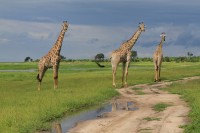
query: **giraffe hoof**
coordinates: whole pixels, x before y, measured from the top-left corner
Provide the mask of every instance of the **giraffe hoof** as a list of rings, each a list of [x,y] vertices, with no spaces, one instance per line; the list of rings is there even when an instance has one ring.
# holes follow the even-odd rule
[[[125,84],[124,87],[128,87],[128,84]]]
[[[125,88],[129,86],[126,84],[125,84],[121,86],[121,88]]]
[[[154,82],[158,82],[160,80],[154,79]]]
[[[59,87],[54,87],[54,91],[55,90]]]

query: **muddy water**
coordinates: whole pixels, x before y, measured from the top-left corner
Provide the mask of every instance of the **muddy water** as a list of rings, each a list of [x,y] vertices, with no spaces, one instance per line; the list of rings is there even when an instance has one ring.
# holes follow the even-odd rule
[[[53,125],[51,133],[67,133],[69,130],[70,129],[75,126],[78,122],[87,120],[94,119],[102,117],[105,117],[102,115],[106,112],[109,112],[119,110],[123,110],[132,111],[137,109],[138,108],[134,107],[133,102],[127,102],[123,104],[120,103],[119,105],[118,103],[106,104],[100,107],[93,109],[83,111],[77,114],[75,114],[71,116],[69,116],[63,119],[59,122],[55,122]]]
[[[59,122],[61,126],[62,130],[63,133],[66,133],[70,128],[74,127],[76,123],[82,121],[92,119],[94,119],[101,116],[104,112],[110,112],[112,107],[110,106],[112,105],[107,104],[106,105],[93,109],[83,111],[77,114],[75,114],[71,116],[69,116],[63,119]],[[52,131],[52,133],[57,133],[55,127],[55,126],[54,124]],[[58,124],[57,122],[56,125]]]

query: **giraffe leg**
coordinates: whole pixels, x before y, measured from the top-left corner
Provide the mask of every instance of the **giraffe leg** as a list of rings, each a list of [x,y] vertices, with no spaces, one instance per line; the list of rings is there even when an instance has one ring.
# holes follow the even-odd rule
[[[125,87],[129,86],[128,85],[127,82],[128,74],[128,70],[130,62],[131,61],[127,61],[126,63],[125,70]]]
[[[116,72],[117,66],[112,66],[112,70],[113,80],[113,87],[116,87],[115,78],[116,80]]]
[[[158,83],[159,80],[158,74],[159,76],[158,72],[159,74],[158,70],[159,71],[157,68],[156,73],[156,80]]]
[[[158,81],[157,80],[157,70],[155,68],[155,71],[154,82]]]
[[[56,65],[57,66],[53,66],[53,70],[54,82],[54,89],[57,89],[58,85],[58,66]]]
[[[158,72],[158,81],[161,81],[160,76],[161,71],[161,67],[159,67]]]
[[[156,80],[160,81],[160,75],[161,69],[162,59],[162,55],[158,60],[158,79]]]
[[[113,79],[113,87],[116,87],[116,82],[115,84],[116,78],[116,73],[118,65],[120,62],[120,56],[119,56],[115,54],[114,53],[111,57],[112,73]]]
[[[156,64],[155,69],[155,73],[154,82],[157,82],[158,78],[157,80],[158,67]]]
[[[38,82],[39,82],[38,86],[38,90],[40,90],[41,86],[41,83],[44,75],[47,69],[47,67],[43,66],[39,68],[39,72],[37,76]]]
[[[157,65],[157,61],[154,57],[153,59],[154,63],[154,68],[155,72],[154,77],[154,82],[158,81],[157,80],[157,69],[158,69]]]
[[[125,70],[125,64],[127,63],[123,62],[122,65],[122,87],[124,87],[124,82]]]

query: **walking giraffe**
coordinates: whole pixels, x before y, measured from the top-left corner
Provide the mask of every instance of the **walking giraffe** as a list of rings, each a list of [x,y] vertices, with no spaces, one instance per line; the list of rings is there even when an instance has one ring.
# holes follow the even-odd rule
[[[131,50],[134,45],[139,37],[142,31],[145,31],[145,26],[143,22],[141,23],[140,23],[137,30],[130,39],[123,43],[121,45],[119,49],[115,50],[111,53],[111,62],[112,68],[113,82],[113,86],[116,87],[115,78],[116,80],[116,72],[118,64],[121,62],[123,63],[122,80],[122,86],[127,86],[127,82],[128,70],[131,59]],[[125,80],[125,84],[124,82]]]
[[[53,68],[54,84],[54,89],[56,89],[58,85],[58,74],[59,64],[61,59],[60,54],[60,52],[62,45],[63,40],[66,30],[67,32],[68,26],[69,25],[67,21],[64,21],[62,27],[62,29],[57,39],[57,40],[54,45],[48,53],[40,59],[38,66],[38,73],[37,78],[39,83],[38,88],[39,91],[40,89],[42,80],[45,73],[48,68]]]
[[[161,36],[161,40],[156,49],[153,55],[153,59],[155,71],[155,75],[154,80],[155,82],[160,81],[160,77],[161,67],[163,56],[162,46],[165,40],[166,35],[163,31],[160,36]]]

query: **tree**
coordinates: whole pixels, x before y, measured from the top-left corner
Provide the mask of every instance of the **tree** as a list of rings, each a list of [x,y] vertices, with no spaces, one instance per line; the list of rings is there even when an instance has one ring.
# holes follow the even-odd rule
[[[102,53],[100,53],[95,56],[95,60],[99,62],[100,61],[104,61],[104,54]]]
[[[104,61],[104,54],[102,53],[100,53],[96,55],[95,58],[95,63],[100,67],[105,67],[105,66],[100,64],[99,62],[102,61]]]
[[[135,60],[137,57],[137,51],[131,51],[131,60],[134,61],[135,61]]]
[[[24,62],[32,62],[34,60],[32,58],[28,57],[27,56],[24,60]]]
[[[170,62],[170,57],[164,57],[163,60],[165,62]]]
[[[61,60],[65,60],[67,58],[65,56],[61,55],[60,56]]]
[[[187,52],[188,57],[192,57],[193,55],[193,53],[189,52]]]

